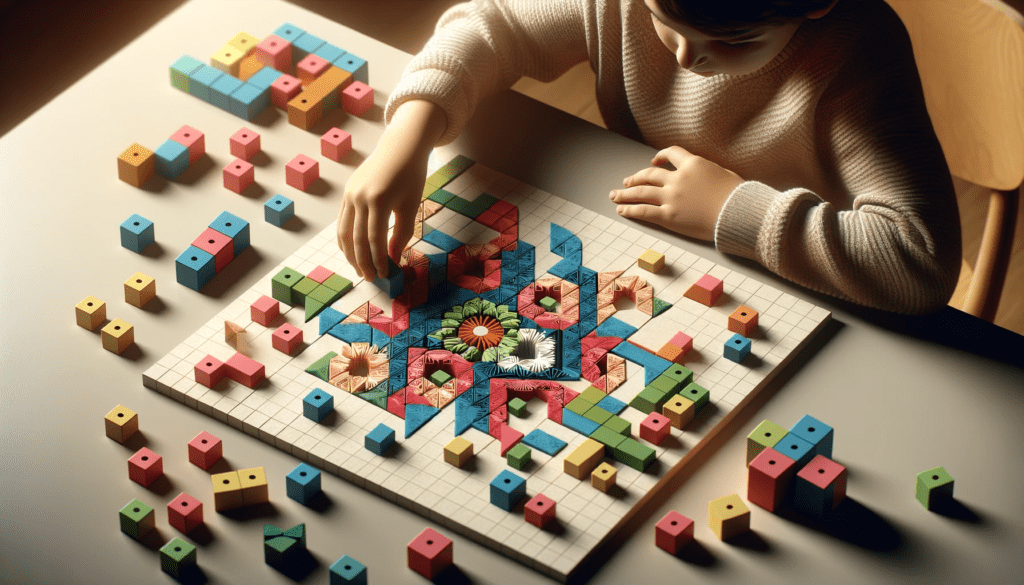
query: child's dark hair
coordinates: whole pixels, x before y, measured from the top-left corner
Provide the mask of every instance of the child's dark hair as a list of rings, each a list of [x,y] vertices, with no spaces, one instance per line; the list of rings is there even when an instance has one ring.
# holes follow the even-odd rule
[[[707,33],[726,33],[747,28],[753,25],[779,20],[804,17],[813,12],[828,7],[835,0],[655,0],[663,13],[672,18]]]

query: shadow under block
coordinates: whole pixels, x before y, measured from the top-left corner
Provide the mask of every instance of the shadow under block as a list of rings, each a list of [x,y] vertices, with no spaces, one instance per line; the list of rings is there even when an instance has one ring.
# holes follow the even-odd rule
[[[306,463],[301,463],[286,475],[286,493],[288,497],[304,505],[308,503],[311,499],[321,492],[321,472]]]
[[[750,511],[738,495],[733,494],[709,502],[708,512],[709,516],[708,520],[710,530],[721,540],[727,540],[750,530]]]
[[[934,510],[938,506],[953,499],[954,485],[954,478],[941,466],[920,472],[917,476],[915,494],[916,499],[928,510]]]
[[[120,528],[123,533],[137,540],[141,540],[145,535],[155,528],[156,519],[154,509],[137,499],[134,499],[123,507],[119,513]]]
[[[182,493],[169,503],[167,507],[168,513],[168,524],[181,532],[187,534],[204,523],[202,502],[183,491]]]
[[[92,332],[106,321],[106,303],[97,298],[92,296],[88,296],[75,306],[77,325]]]
[[[189,568],[197,566],[197,550],[195,546],[188,543],[181,539],[176,537],[163,546],[160,550],[160,556],[161,568],[164,572],[177,579],[183,576]]]
[[[548,497],[542,494],[537,494],[526,503],[524,507],[524,519],[526,522],[543,529],[547,524],[555,518],[557,506],[555,501]]]
[[[118,156],[117,165],[119,179],[133,186],[140,188],[156,174],[156,161],[154,152],[134,142]]]
[[[604,445],[593,439],[588,438],[568,455],[563,459],[563,472],[578,480],[584,480],[597,467],[604,455]]]
[[[240,481],[237,470],[223,473],[211,475],[211,480],[214,499],[214,507],[217,512],[221,512],[241,507],[244,505]]]
[[[603,493],[608,493],[615,485],[616,481],[617,471],[614,466],[607,462],[603,462],[597,466],[591,474],[591,485]]]
[[[138,308],[142,308],[156,297],[156,286],[155,279],[140,272],[136,272],[135,274],[124,282],[124,288],[125,302]]]
[[[107,414],[104,419],[106,436],[114,440],[119,443],[123,444],[138,431],[139,427],[138,416],[136,412],[122,405],[118,405]]]
[[[346,554],[329,567],[329,585],[367,585],[368,581],[368,571],[366,566]]]
[[[787,430],[779,425],[766,419],[761,422],[747,437],[746,462],[747,466],[766,448],[772,448],[788,434]]]
[[[143,447],[128,460],[129,474],[129,479],[145,487],[147,487],[163,475],[163,464],[162,457],[147,448]]]
[[[656,546],[674,555],[694,539],[694,528],[695,524],[693,520],[675,511],[669,511],[655,526],[655,542]]]
[[[782,503],[788,492],[797,469],[794,460],[776,451],[770,447],[765,447],[750,463],[748,469],[748,479],[747,500],[771,512],[775,512]]]
[[[448,538],[430,528],[426,528],[423,532],[407,545],[407,561],[409,568],[415,571],[428,579],[432,579],[453,563],[453,542]]]
[[[846,497],[847,471],[845,467],[821,455],[816,455],[806,466],[797,473],[794,494],[794,507],[798,510],[818,519],[822,519],[838,506]]]
[[[119,355],[134,343],[134,327],[121,319],[114,319],[101,329],[101,339],[103,348],[109,351]]]
[[[473,455],[474,450],[473,443],[462,437],[454,437],[444,448],[444,461],[459,468],[463,467]]]
[[[208,432],[202,431],[188,443],[189,462],[207,471],[223,457],[223,444],[221,440]]]

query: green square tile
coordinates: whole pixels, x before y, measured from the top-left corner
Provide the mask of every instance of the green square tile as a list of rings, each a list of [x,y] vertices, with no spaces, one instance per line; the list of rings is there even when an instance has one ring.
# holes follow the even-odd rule
[[[429,199],[444,206],[448,205],[450,201],[456,197],[454,194],[449,192],[442,189],[438,189],[428,196],[428,200]]]
[[[613,451],[616,460],[637,470],[643,472],[655,460],[655,453],[653,449],[641,444],[633,438],[625,438]]]
[[[579,398],[596,405],[604,398],[607,396],[605,392],[593,386],[590,386],[578,395]]]
[[[457,196],[453,196],[448,202],[444,204],[448,209],[469,217],[475,218],[480,213],[475,213],[476,207],[473,203]]]
[[[602,425],[611,418],[612,414],[606,410],[598,406],[594,406],[587,411],[583,416],[588,419],[600,425]]]
[[[333,303],[340,295],[337,291],[323,284],[321,284],[312,291],[309,295],[312,298],[326,305]]]
[[[610,450],[614,450],[626,437],[607,426],[601,426],[589,436],[591,438],[603,444]]]
[[[695,382],[692,382],[680,391],[679,394],[695,403],[695,409],[698,413],[709,401],[709,391]]]
[[[340,295],[344,295],[352,289],[353,283],[349,280],[337,274],[333,274],[324,281],[323,285],[333,290],[337,291]]]
[[[661,375],[667,376],[679,383],[679,387],[684,387],[693,381],[693,371],[686,367],[678,364],[673,364]]]
[[[536,304],[548,312],[554,312],[557,306],[557,302],[549,296],[543,296]]]
[[[612,415],[601,427],[607,428],[621,435],[628,437],[631,433],[631,423],[616,415]]]
[[[307,277],[303,277],[292,289],[292,297],[291,304],[295,306],[305,306],[305,298],[321,285],[314,280],[310,279]]]
[[[277,300],[293,306],[292,297],[292,288],[304,278],[301,274],[294,270],[286,267],[273,277],[272,282],[272,297]]]
[[[674,394],[684,387],[680,382],[664,374],[662,374],[652,381],[649,387],[653,387],[667,394]]]
[[[508,402],[508,412],[513,415],[520,418],[524,417],[528,414],[527,409],[527,402],[517,397]]]
[[[594,407],[595,405],[579,397],[577,397],[568,403],[565,407],[571,411],[581,416],[585,415],[587,411]]]
[[[436,370],[427,377],[435,386],[440,387],[446,383],[454,377],[442,370]]]

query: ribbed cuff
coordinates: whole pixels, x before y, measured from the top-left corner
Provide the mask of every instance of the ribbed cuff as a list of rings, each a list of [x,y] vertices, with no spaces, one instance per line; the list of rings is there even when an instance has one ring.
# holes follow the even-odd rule
[[[461,86],[457,77],[445,71],[436,69],[414,71],[403,77],[395,91],[391,95],[386,105],[384,115],[385,123],[389,124],[397,108],[408,100],[420,99],[432,102],[442,109],[447,117],[447,127],[435,146],[443,146],[453,141],[461,132],[469,118],[470,108],[466,95]]]
[[[773,202],[779,195],[778,191],[762,183],[754,181],[746,181],[735,188],[726,201],[719,214],[715,230],[715,243],[718,250],[725,253],[758,260],[756,249],[761,228]]]

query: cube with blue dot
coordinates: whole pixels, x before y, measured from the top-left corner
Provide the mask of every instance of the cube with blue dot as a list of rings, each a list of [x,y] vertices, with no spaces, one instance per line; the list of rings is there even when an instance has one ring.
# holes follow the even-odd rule
[[[290,199],[281,195],[276,195],[268,200],[264,206],[264,213],[266,221],[278,227],[281,227],[294,216],[294,202]]]
[[[288,497],[304,505],[308,503],[311,499],[321,492],[321,472],[306,463],[301,463],[286,475],[286,492]]]
[[[303,413],[305,417],[315,422],[320,422],[330,414],[334,408],[334,400],[333,395],[318,388],[308,394],[303,401]]]
[[[189,152],[187,147],[173,140],[168,139],[154,152],[155,156],[155,169],[157,174],[169,180],[175,179],[189,167]]]
[[[354,559],[348,555],[344,555],[330,567],[330,585],[367,585],[368,581],[367,574],[367,567]]]
[[[122,246],[137,253],[142,253],[145,248],[154,243],[155,239],[154,223],[138,214],[133,214],[120,225],[120,240]]]
[[[364,437],[364,447],[377,455],[382,456],[388,451],[395,442],[395,430],[386,425],[381,423]]]
[[[189,246],[176,260],[176,278],[177,282],[197,291],[203,288],[215,275],[215,259],[213,255],[194,246]]]
[[[490,499],[491,503],[507,511],[511,511],[515,506],[526,495],[526,480],[523,478],[507,470],[504,470],[498,474],[490,484]]]
[[[744,357],[750,353],[751,347],[751,340],[739,334],[735,334],[725,342],[723,355],[728,359],[737,363],[741,362]]]

